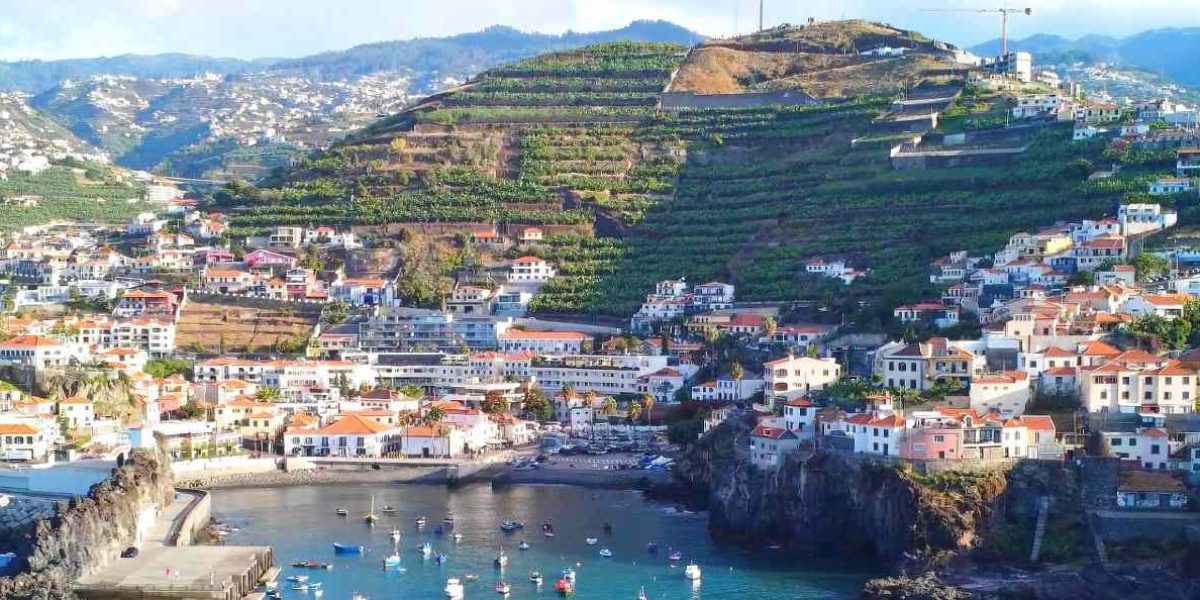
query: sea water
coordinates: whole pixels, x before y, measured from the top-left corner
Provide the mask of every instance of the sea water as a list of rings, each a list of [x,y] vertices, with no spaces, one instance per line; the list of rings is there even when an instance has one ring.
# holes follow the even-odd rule
[[[854,598],[873,572],[869,565],[802,557],[787,551],[713,542],[707,530],[707,514],[684,511],[669,504],[648,501],[635,491],[594,490],[568,486],[513,486],[493,490],[488,484],[451,489],[425,485],[341,484],[312,486],[229,489],[214,491],[214,518],[236,530],[225,537],[227,544],[271,545],[285,576],[302,573],[323,584],[323,600],[348,599],[356,592],[372,600],[442,598],[445,579],[475,573],[479,580],[466,583],[466,598],[499,598],[493,587],[500,578],[512,585],[510,599],[558,597],[554,585],[564,567],[577,571],[576,600],[635,598],[642,587],[651,599],[761,599]],[[390,532],[395,528],[403,533],[398,548],[403,561],[398,569],[383,569],[383,559],[394,550]],[[298,559],[333,563],[332,571],[309,571],[290,567]],[[336,555],[334,543],[365,546],[363,555]],[[690,560],[701,566],[700,582],[687,581],[682,572]],[[312,592],[295,591],[280,577],[284,598],[312,598]],[[379,522],[372,527],[363,523],[373,495]],[[525,522],[525,529],[509,533],[498,527],[505,520]],[[503,572],[492,564],[502,547],[510,560]],[[433,545],[433,556],[424,560],[416,548],[427,541]],[[539,570],[545,581],[539,588],[528,579],[532,571]],[[551,523],[556,537],[543,537],[542,523]],[[675,549],[684,557],[674,567],[667,557]],[[427,517],[426,527],[418,529],[413,520],[418,516]],[[441,551],[449,560],[440,565],[432,558]],[[611,559],[598,556],[602,547],[613,551]],[[521,539],[532,545],[528,551],[517,550]],[[441,525],[446,515],[453,515],[453,527]],[[385,504],[396,508],[396,514],[382,514]],[[336,508],[347,508],[349,516],[335,516]],[[657,555],[646,550],[650,542],[658,544]],[[585,544],[588,537],[599,538],[596,545]],[[456,543],[453,531],[463,536]]]

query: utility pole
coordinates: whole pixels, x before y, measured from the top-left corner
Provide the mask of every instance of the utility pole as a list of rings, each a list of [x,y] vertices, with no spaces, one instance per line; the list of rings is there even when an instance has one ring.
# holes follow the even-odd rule
[[[764,13],[764,0],[760,0],[759,13],[759,32],[763,31],[764,27],[764,21],[763,17]]]

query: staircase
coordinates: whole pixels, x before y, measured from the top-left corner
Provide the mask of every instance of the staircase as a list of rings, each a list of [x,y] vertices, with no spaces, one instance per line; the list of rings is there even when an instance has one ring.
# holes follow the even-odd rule
[[[1106,570],[1108,569],[1109,565],[1102,534],[1102,525],[1099,515],[1093,513],[1089,515],[1089,521],[1090,527],[1093,537],[1096,559],[1100,566]]]
[[[1030,556],[1030,562],[1037,562],[1043,541],[1049,512],[1050,500],[1049,496],[1042,496],[1039,501],[1039,509]]]

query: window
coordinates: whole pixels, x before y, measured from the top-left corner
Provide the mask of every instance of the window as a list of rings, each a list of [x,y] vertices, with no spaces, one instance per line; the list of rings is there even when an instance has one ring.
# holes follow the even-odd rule
[[[1150,452],[1152,455],[1156,455],[1160,453],[1160,446],[1157,444],[1153,444],[1150,448]]]
[[[935,435],[934,438],[934,442],[937,443],[944,443],[945,440],[944,435]],[[1200,450],[1198,450],[1198,455],[1200,455]]]
[[[1137,445],[1137,442],[1136,438],[1129,438],[1128,443],[1128,445],[1132,447]]]
[[[1113,438],[1111,441],[1111,445],[1114,446],[1120,446],[1123,444],[1123,440],[1119,438]]]

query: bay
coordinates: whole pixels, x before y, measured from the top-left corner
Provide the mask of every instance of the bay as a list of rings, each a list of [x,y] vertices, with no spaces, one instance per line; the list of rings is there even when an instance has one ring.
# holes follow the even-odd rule
[[[751,550],[742,545],[713,542],[707,530],[707,514],[682,511],[670,505],[645,500],[639,492],[546,485],[522,485],[493,489],[485,484],[452,489],[426,485],[343,484],[307,486],[225,489],[213,492],[213,513],[219,522],[238,528],[225,538],[229,544],[273,545],[277,564],[284,567],[284,575],[306,574],[323,584],[323,600],[347,599],[357,592],[371,599],[440,599],[446,578],[478,573],[478,581],[467,583],[466,598],[499,598],[492,585],[501,577],[513,586],[509,599],[558,597],[553,586],[564,566],[577,570],[576,600],[636,598],[641,587],[651,599],[839,599],[856,597],[864,581],[874,573],[869,565],[797,556],[782,550]],[[391,529],[399,528],[402,569],[383,570],[382,559],[392,552]],[[374,495],[377,514],[385,504],[397,508],[395,515],[384,515],[374,528],[362,523]],[[423,559],[416,548],[427,541],[450,558],[445,564]],[[293,570],[292,561],[315,560],[335,564],[332,571]],[[701,567],[703,576],[698,586],[684,578],[682,570],[691,559]],[[335,555],[333,542],[365,546],[364,555]],[[506,534],[498,526],[504,519],[525,522],[526,529]],[[502,546],[511,560],[502,575],[492,562]],[[291,591],[289,583],[280,581],[285,598],[312,598],[312,592]],[[453,515],[454,525],[443,536],[435,533],[444,516]],[[673,569],[667,558],[671,548],[683,552],[684,559]],[[540,571],[546,581],[539,588],[528,580],[532,570]],[[543,521],[552,523],[557,535],[548,539],[540,532]],[[421,530],[414,525],[415,516],[425,516],[429,523]],[[649,541],[659,544],[657,555],[647,552]],[[532,546],[525,552],[516,548],[523,538]],[[599,557],[600,548],[610,548],[613,558]],[[334,515],[338,506],[349,510],[347,518]],[[584,543],[587,537],[600,538],[594,547]],[[450,531],[463,535],[458,543],[451,538]],[[612,533],[604,533],[605,522],[612,524]]]

